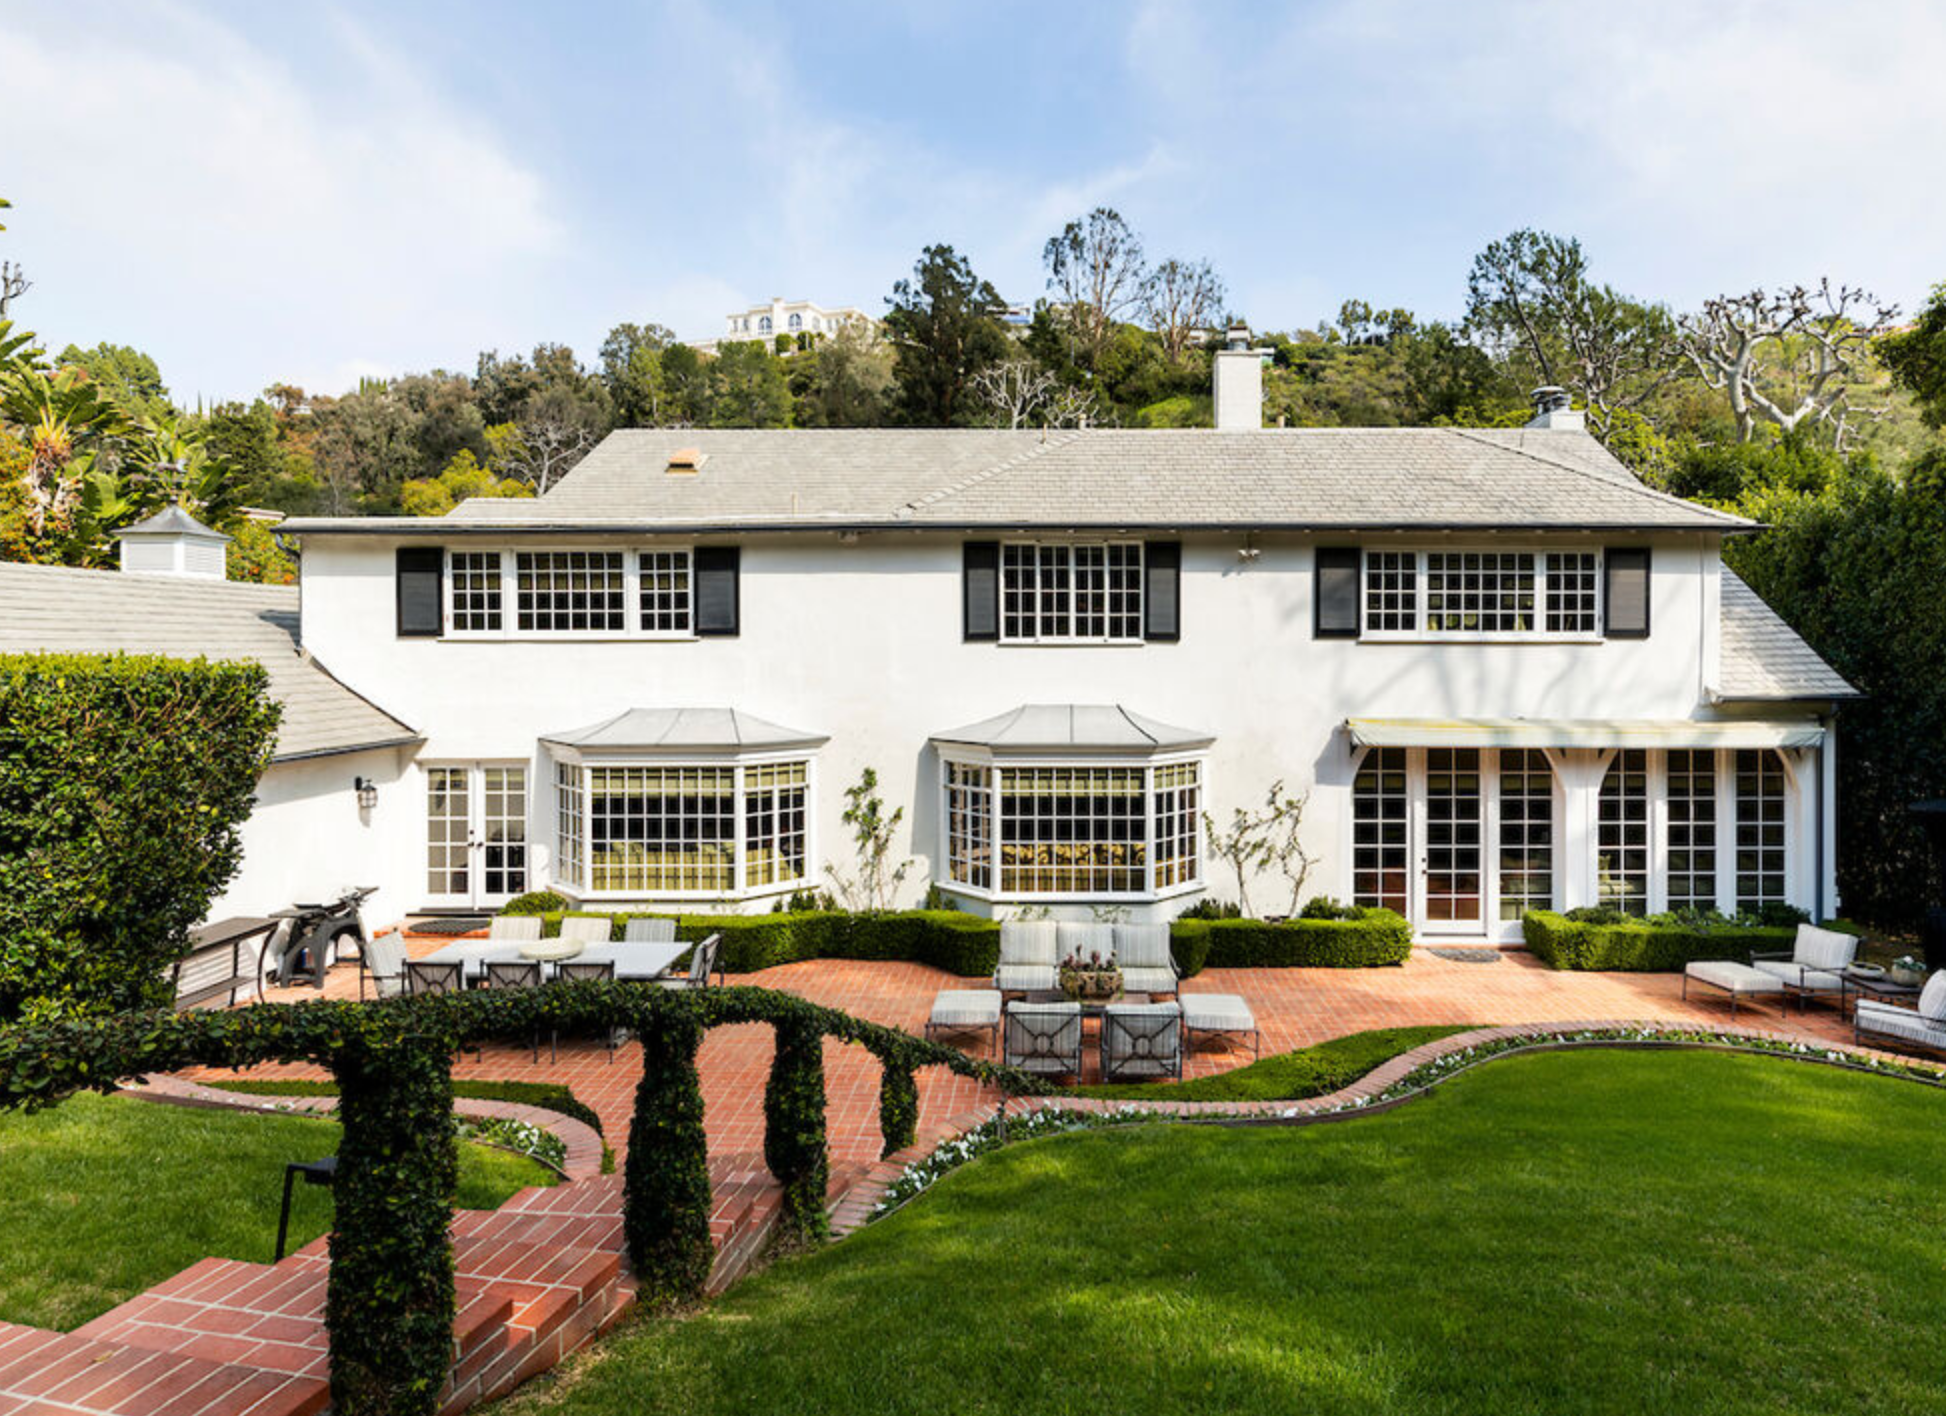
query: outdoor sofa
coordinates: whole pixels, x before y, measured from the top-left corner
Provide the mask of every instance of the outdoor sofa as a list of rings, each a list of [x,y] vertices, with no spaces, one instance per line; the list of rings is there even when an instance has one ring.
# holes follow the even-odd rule
[[[1854,962],[1858,940],[1854,935],[1802,923],[1798,927],[1793,949],[1788,952],[1752,954],[1750,967],[1780,979],[1788,990],[1798,994],[1801,1012],[1808,998],[1814,994],[1830,996],[1841,1001],[1846,988],[1844,972]]]
[[[1919,997],[1915,1010],[1864,998],[1857,1000],[1854,1015],[1854,1037],[1857,1042],[1891,1042],[1946,1052],[1946,969],[1932,974]]]

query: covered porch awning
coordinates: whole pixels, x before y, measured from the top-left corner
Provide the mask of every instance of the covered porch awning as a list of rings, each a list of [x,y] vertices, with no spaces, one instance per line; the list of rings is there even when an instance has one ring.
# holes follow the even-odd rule
[[[1498,718],[1454,719],[1354,718],[1345,721],[1353,745],[1365,747],[1635,748],[1808,748],[1822,744],[1825,734],[1821,725],[1803,720],[1623,720]]]

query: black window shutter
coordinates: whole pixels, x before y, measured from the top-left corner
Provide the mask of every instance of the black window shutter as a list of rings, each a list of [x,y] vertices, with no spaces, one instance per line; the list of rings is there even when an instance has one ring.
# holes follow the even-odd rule
[[[999,634],[999,544],[991,541],[969,541],[963,544],[963,639],[967,641],[997,641]]]
[[[1150,541],[1144,547],[1145,584],[1144,589],[1145,640],[1173,642],[1180,640],[1180,584],[1181,544],[1176,541]]]
[[[1357,638],[1360,631],[1360,577],[1361,553],[1357,547],[1319,547],[1315,554],[1314,615],[1314,636],[1320,638]]]
[[[443,631],[443,605],[442,584],[444,551],[436,547],[404,547],[396,550],[396,634],[401,637],[438,637]]]
[[[1605,552],[1604,633],[1609,638],[1646,638],[1650,632],[1650,552],[1648,548],[1611,549]]]
[[[694,593],[694,633],[699,636],[736,637],[740,629],[740,589],[739,584],[740,548],[733,546],[697,547],[693,554]]]

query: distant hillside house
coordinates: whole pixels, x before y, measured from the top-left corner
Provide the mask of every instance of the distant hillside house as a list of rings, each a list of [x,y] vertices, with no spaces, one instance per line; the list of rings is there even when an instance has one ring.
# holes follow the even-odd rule
[[[876,327],[876,320],[855,307],[826,308],[808,300],[788,300],[775,296],[767,303],[727,314],[725,331],[720,340],[696,341],[692,347],[711,353],[723,342],[761,341],[769,345],[780,334],[792,338],[830,337],[848,328],[865,330]]]

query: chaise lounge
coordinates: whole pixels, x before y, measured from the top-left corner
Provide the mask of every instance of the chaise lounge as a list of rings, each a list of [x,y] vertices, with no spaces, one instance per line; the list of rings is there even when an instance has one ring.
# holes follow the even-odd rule
[[[1788,953],[1761,953],[1751,955],[1751,967],[1779,979],[1788,991],[1797,994],[1801,1013],[1812,994],[1834,997],[1841,1008],[1846,986],[1844,972],[1854,961],[1858,940],[1852,935],[1802,923],[1798,927],[1793,950]]]
[[[1860,997],[1855,1006],[1854,1019],[1854,1040],[1862,1044],[1890,1042],[1910,1047],[1915,1046],[1946,1053],[1946,970],[1934,972],[1921,993],[1914,1010]]]

